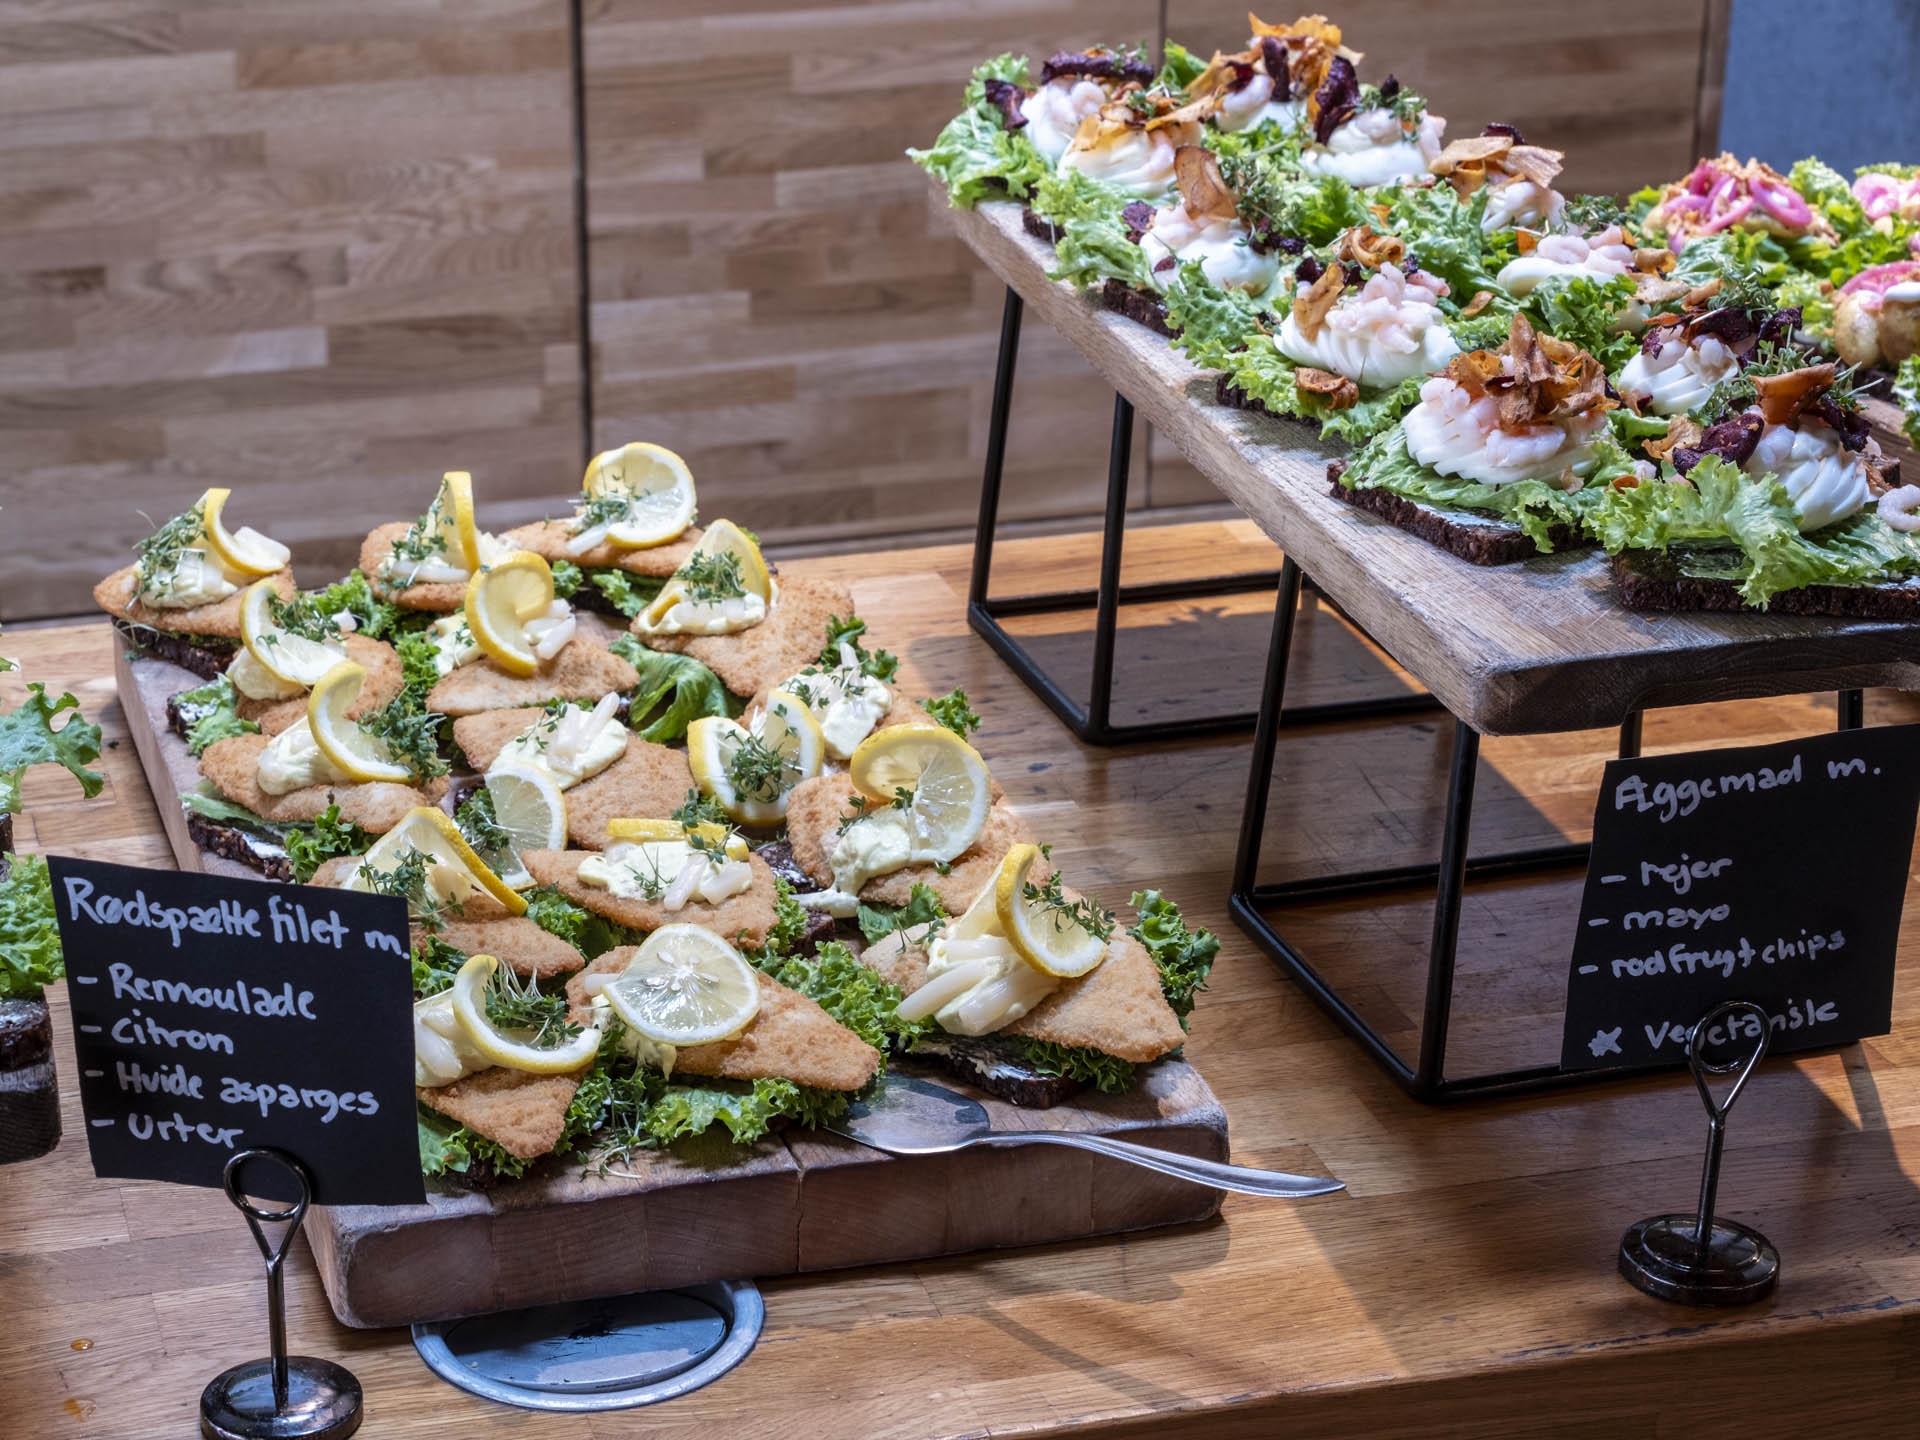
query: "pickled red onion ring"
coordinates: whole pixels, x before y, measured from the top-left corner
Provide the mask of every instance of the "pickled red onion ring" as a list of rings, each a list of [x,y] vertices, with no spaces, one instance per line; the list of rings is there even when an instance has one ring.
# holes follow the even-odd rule
[[[1703,227],[1704,233],[1716,233],[1739,222],[1754,208],[1755,202],[1753,195],[1747,195],[1741,197],[1725,210],[1709,218]]]
[[[1750,184],[1750,194],[1763,210],[1783,224],[1796,229],[1803,228],[1812,222],[1812,213],[1806,202],[1791,186],[1778,184],[1764,177],[1756,177]]]

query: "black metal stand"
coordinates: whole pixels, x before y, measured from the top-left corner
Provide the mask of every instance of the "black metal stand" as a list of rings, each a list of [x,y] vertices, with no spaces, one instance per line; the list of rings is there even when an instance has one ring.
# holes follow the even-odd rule
[[[1301,575],[1289,558],[1281,569],[1266,682],[1254,738],[1247,796],[1229,902],[1230,913],[1241,929],[1321,1006],[1412,1097],[1430,1104],[1559,1088],[1638,1072],[1618,1070],[1564,1071],[1556,1064],[1450,1078],[1445,1071],[1460,917],[1466,881],[1510,877],[1586,864],[1589,845],[1573,843],[1469,857],[1469,843],[1480,734],[1456,718],[1440,861],[1341,873],[1263,885],[1257,879]],[[1374,894],[1428,885],[1437,887],[1418,1057],[1409,1064],[1264,916],[1265,907]],[[1626,758],[1640,753],[1642,716],[1635,712],[1621,725],[1619,754]],[[1840,727],[1861,723],[1860,691],[1840,694]]]
[[[262,1147],[235,1153],[223,1171],[223,1185],[228,1197],[246,1218],[266,1263],[271,1357],[238,1365],[209,1382],[201,1397],[201,1435],[212,1440],[343,1440],[360,1429],[364,1401],[358,1380],[342,1366],[323,1359],[287,1354],[283,1278],[283,1263],[307,1211],[312,1187],[307,1169],[296,1157],[279,1150]],[[289,1171],[298,1186],[298,1200],[282,1210],[255,1207],[242,1188],[242,1172],[249,1161],[271,1161]],[[284,1222],[287,1227],[276,1242],[270,1241],[261,1224]]]
[[[1693,1214],[1664,1214],[1637,1222],[1623,1236],[1618,1257],[1619,1273],[1643,1292],[1674,1303],[1702,1306],[1729,1306],[1751,1303],[1766,1297],[1777,1285],[1780,1263],[1778,1251],[1758,1230],[1715,1216],[1726,1117],[1770,1045],[1771,1025],[1767,1011],[1750,1001],[1725,1001],[1695,1023],[1688,1035],[1688,1060],[1709,1119],[1709,1133],[1698,1208]],[[1744,1018],[1746,1029],[1757,1037],[1748,1055],[1715,1062],[1706,1056],[1717,1024]],[[1706,1077],[1737,1072],[1737,1076],[1723,1100],[1715,1100]]]
[[[1077,737],[1096,746],[1166,741],[1234,733],[1254,727],[1257,715],[1249,711],[1165,721],[1113,724],[1110,709],[1119,607],[1272,590],[1280,575],[1271,571],[1128,586],[1120,585],[1134,408],[1121,394],[1115,397],[1101,563],[1097,588],[995,597],[988,594],[999,507],[1009,412],[1017,362],[1023,300],[1009,287],[1004,306],[968,603],[968,624]],[[1000,621],[1006,617],[1088,610],[1096,611],[1090,698],[1085,705],[1068,695]],[[1295,707],[1281,715],[1283,724],[1326,722],[1434,710],[1439,704],[1426,693],[1402,694]]]

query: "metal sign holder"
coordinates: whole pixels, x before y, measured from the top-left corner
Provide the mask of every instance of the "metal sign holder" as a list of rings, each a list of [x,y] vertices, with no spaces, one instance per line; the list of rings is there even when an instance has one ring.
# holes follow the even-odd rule
[[[1619,1272],[1637,1288],[1660,1299],[1693,1306],[1732,1306],[1752,1303],[1770,1295],[1777,1285],[1780,1262],[1778,1250],[1757,1230],[1714,1215],[1723,1147],[1726,1117],[1769,1047],[1772,1027],[1766,1011],[1750,1001],[1737,1000],[1720,1003],[1694,1024],[1688,1035],[1688,1062],[1709,1118],[1709,1134],[1697,1212],[1664,1214],[1639,1221],[1624,1234],[1619,1251]],[[1714,1027],[1741,1015],[1758,1024],[1759,1039],[1748,1055],[1715,1062],[1706,1057]],[[1737,1075],[1723,1099],[1716,1100],[1708,1083],[1708,1075]]]
[[[271,1348],[270,1358],[251,1361],[225,1371],[208,1384],[201,1397],[201,1434],[209,1440],[292,1440],[296,1437],[349,1437],[359,1430],[364,1412],[360,1382],[342,1366],[324,1359],[287,1354],[283,1264],[307,1212],[312,1194],[312,1178],[303,1163],[283,1150],[261,1147],[238,1152],[228,1161],[222,1175],[226,1196],[244,1215],[265,1260]],[[278,1210],[256,1207],[241,1188],[241,1171],[254,1159],[280,1164],[294,1179],[300,1193],[293,1204]],[[277,1243],[268,1237],[263,1224],[285,1223]]]

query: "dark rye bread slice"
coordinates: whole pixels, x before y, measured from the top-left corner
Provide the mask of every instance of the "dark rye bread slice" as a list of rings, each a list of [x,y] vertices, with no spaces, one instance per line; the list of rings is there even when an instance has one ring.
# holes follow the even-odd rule
[[[1067,1077],[1041,1074],[1023,1061],[1007,1043],[991,1037],[980,1038],[947,1036],[915,1042],[907,1058],[926,1064],[1021,1108],[1049,1108],[1070,1098],[1082,1088],[1079,1082]]]
[[[1444,511],[1411,501],[1384,488],[1348,488],[1340,482],[1346,463],[1337,459],[1327,466],[1331,497],[1377,516],[1467,562],[1483,566],[1500,566],[1528,559],[1544,553],[1521,528],[1499,518],[1462,511]],[[1554,525],[1548,534],[1556,552],[1574,544],[1576,534],[1570,526]]]
[[[1117,279],[1109,278],[1098,293],[1102,306],[1122,315],[1169,339],[1176,338],[1179,332],[1170,326],[1166,306],[1157,294],[1132,287]]]
[[[114,629],[133,648],[143,653],[177,665],[208,681],[216,679],[223,673],[239,647],[239,640],[214,637],[188,637],[167,632],[116,617],[112,621]]]
[[[1611,558],[1612,569],[1623,607],[1640,611],[1704,611],[1760,613],[1740,597],[1736,584],[1730,580],[1688,575],[1675,555],[1654,551],[1630,551]],[[1818,585],[1774,593],[1764,613],[1910,622],[1920,618],[1920,579],[1879,585],[1839,586]]]
[[[1057,243],[1059,229],[1051,222],[1041,217],[1029,207],[1022,206],[1022,225],[1026,233],[1050,245]]]
[[[288,856],[282,847],[237,828],[218,824],[189,811],[186,816],[189,835],[201,849],[226,859],[250,866],[270,880],[292,881],[293,874]]]

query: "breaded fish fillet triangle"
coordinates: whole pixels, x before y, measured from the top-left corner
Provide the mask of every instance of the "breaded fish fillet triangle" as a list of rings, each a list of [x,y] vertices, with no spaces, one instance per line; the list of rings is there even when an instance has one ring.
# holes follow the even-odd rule
[[[491,954],[521,978],[544,978],[578,971],[586,961],[577,949],[524,916],[508,916],[500,903],[482,892],[472,895],[457,916],[447,919],[434,934],[441,941],[467,954]],[[359,857],[334,857],[320,864],[310,884],[330,888],[342,886]],[[410,928],[410,942],[415,949],[424,948],[430,933],[417,923]]]
[[[240,614],[246,587],[221,600],[183,609],[157,609],[135,598],[138,585],[138,566],[130,565],[112,573],[96,585],[93,592],[95,603],[105,612],[118,619],[170,633],[236,639],[240,638]],[[284,600],[292,598],[296,591],[291,569],[282,569],[272,576],[276,593]]]
[[[831,616],[849,617],[854,613],[851,593],[845,586],[821,578],[780,578],[776,601],[766,620],[736,634],[693,636],[680,635],[640,636],[643,643],[655,649],[688,654],[710,668],[735,695],[748,697],[776,685],[818,659],[825,640],[826,623]]]
[[[272,738],[262,733],[225,738],[211,745],[200,759],[201,772],[224,798],[273,823],[315,820],[332,805],[340,806],[340,819],[379,835],[395,827],[415,806],[435,804],[448,790],[445,777],[415,786],[387,782],[324,784],[303,787],[281,795],[269,795],[259,787],[257,775],[259,760]]]
[[[379,710],[399,696],[404,686],[403,667],[396,652],[386,643],[355,634],[343,636],[343,647],[348,658],[366,671],[366,679],[357,698],[345,713],[352,720]],[[277,735],[305,717],[307,710],[306,693],[283,700],[256,700],[237,693],[236,711],[243,718],[255,721],[267,736]]]
[[[996,1033],[1097,1050],[1138,1064],[1154,1060],[1180,1047],[1187,1038],[1162,989],[1158,968],[1143,945],[1128,934],[1116,933],[1105,961],[1085,978],[1065,981],[1023,1017]],[[890,983],[909,995],[927,979],[927,957],[924,948],[909,943],[897,932],[866,950],[860,958]]]
[[[762,1002],[757,1016],[740,1035],[728,1040],[677,1050],[673,1074],[740,1080],[785,1079],[810,1087],[848,1091],[862,1089],[876,1074],[880,1053],[834,1019],[813,1000],[762,974],[757,977]],[[584,981],[588,976],[620,973],[630,962],[638,947],[623,947],[605,953],[568,982],[567,993],[575,1023],[585,1023],[592,1013]]]
[[[659,546],[628,550],[604,542],[580,554],[569,554],[565,545],[573,538],[567,520],[548,520],[526,525],[505,533],[501,538],[511,546],[538,554],[552,563],[566,561],[587,568],[617,568],[642,577],[668,578],[685,562],[704,532],[695,525],[673,540]]]
[[[426,696],[427,708],[455,718],[495,710],[541,705],[556,698],[595,704],[607,693],[632,690],[639,682],[635,668],[598,641],[579,633],[551,660],[540,664],[533,675],[525,677],[510,676],[483,658],[462,666],[440,680]]]
[[[371,587],[377,596],[404,609],[440,613],[447,613],[462,609],[466,588],[465,581],[421,583],[395,589],[382,576],[382,570],[391,555],[394,544],[403,538],[411,527],[411,521],[395,521],[378,527],[369,533],[361,547],[358,567],[368,578]]]
[[[416,1090],[421,1102],[490,1140],[518,1159],[530,1160],[551,1152],[563,1134],[566,1114],[580,1082],[580,1074],[536,1075],[501,1067],[491,1067],[469,1075],[445,1087]]]
[[[695,901],[670,912],[658,902],[619,897],[603,888],[582,883],[578,877],[581,864],[589,857],[588,852],[535,850],[522,854],[522,862],[541,885],[553,885],[570,900],[617,923],[650,932],[672,922],[703,925],[741,948],[762,948],[777,919],[775,879],[765,861],[753,854],[748,857],[753,882],[747,890],[724,900],[718,907]]]
[[[909,902],[914,884],[930,886],[950,913],[958,915],[997,874],[1002,860],[1012,845],[1032,838],[1025,823],[1005,801],[995,801],[977,842],[955,859],[946,875],[929,863],[914,864],[868,881],[858,895],[871,903],[903,905]],[[788,837],[796,863],[824,889],[833,883],[830,858],[840,823],[856,790],[846,772],[835,772],[803,781],[792,791],[787,812]]]

